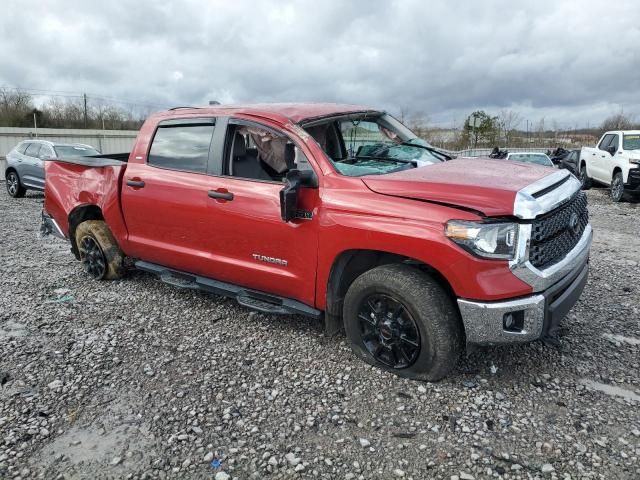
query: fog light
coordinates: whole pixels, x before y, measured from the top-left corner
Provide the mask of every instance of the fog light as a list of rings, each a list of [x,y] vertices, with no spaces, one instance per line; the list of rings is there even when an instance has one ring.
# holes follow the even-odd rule
[[[522,310],[509,312],[504,314],[503,319],[503,327],[505,331],[514,332],[518,333],[523,331],[524,327],[524,310]]]
[[[508,330],[510,330],[513,326],[515,322],[511,313],[508,313],[504,315],[504,328]]]

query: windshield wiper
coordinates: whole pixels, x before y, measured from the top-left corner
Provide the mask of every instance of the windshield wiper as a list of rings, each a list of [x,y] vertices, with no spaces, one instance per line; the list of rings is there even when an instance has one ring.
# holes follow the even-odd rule
[[[357,155],[345,160],[357,160],[361,159],[366,160],[377,160],[396,163],[410,164],[417,167],[417,160],[410,160],[387,157],[367,155]]]
[[[432,147],[420,144],[416,144],[412,143],[412,140],[408,140],[403,142],[397,145],[415,147],[424,149],[442,157],[446,158],[445,159],[451,160],[455,157],[453,157]]]

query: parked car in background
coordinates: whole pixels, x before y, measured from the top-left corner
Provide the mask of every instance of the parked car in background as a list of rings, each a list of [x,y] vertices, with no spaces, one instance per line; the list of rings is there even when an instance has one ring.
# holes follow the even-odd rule
[[[587,281],[592,231],[580,182],[568,172],[515,161],[505,169],[504,159],[449,160],[385,112],[355,106],[326,104],[278,104],[178,109],[154,114],[144,122],[130,156],[66,159],[46,162],[47,179],[42,229],[70,241],[72,252],[95,280],[121,278],[127,265],[155,274],[171,285],[233,297],[243,306],[269,313],[297,313],[324,320],[328,335],[345,328],[355,354],[367,362],[406,378],[440,380],[454,367],[466,344],[492,344],[525,342],[555,336],[561,320],[578,299]]]
[[[560,158],[558,158],[558,163],[555,165],[559,168],[567,169],[568,170],[577,177],[579,176],[579,167],[580,149],[567,150],[567,154]]]
[[[543,153],[529,152],[511,152],[506,155],[506,160],[524,162],[543,166],[554,167],[555,165],[547,155]]]
[[[7,154],[7,166],[5,172],[6,186],[8,194],[15,198],[23,197],[27,189],[38,190],[44,190],[45,177],[44,160],[51,159],[88,156],[101,154],[92,146],[81,144],[56,143],[44,140],[27,140],[20,143]]]
[[[615,202],[622,201],[626,196],[635,195],[640,195],[640,130],[631,130],[629,131],[609,131],[602,136],[595,148],[585,147],[581,150],[579,175],[584,188],[589,188],[593,181],[610,187],[611,199]]]
[[[560,162],[570,153],[570,150],[565,149],[561,147],[557,147],[553,152],[549,151],[547,151],[547,155],[550,158],[554,165],[559,166]]]

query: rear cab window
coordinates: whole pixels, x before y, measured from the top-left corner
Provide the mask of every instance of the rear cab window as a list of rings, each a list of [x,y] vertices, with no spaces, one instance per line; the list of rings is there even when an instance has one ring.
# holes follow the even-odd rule
[[[159,124],[152,141],[148,157],[148,164],[160,168],[206,174],[209,161],[209,157],[215,124],[215,118],[199,118],[197,119],[180,119],[164,121]]]

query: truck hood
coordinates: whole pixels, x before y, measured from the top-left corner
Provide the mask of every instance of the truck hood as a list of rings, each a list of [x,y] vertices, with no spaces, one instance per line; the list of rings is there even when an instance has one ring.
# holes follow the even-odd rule
[[[480,212],[486,216],[506,216],[513,215],[515,196],[518,191],[540,179],[558,171],[551,168],[516,162],[486,158],[458,159],[428,166],[398,172],[377,177],[371,176],[361,178],[368,188],[379,194],[446,204]]]

